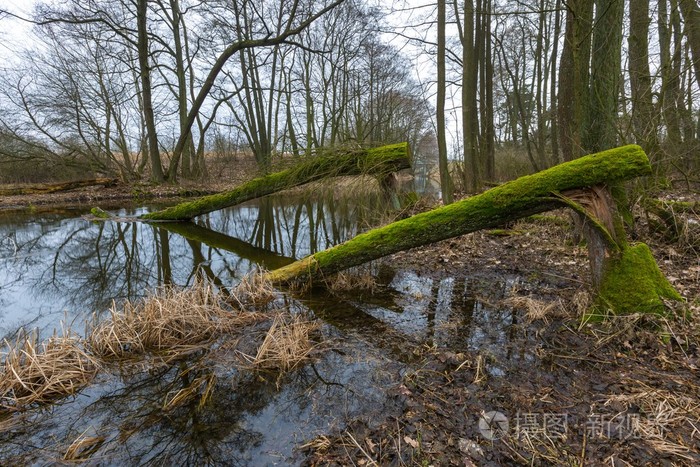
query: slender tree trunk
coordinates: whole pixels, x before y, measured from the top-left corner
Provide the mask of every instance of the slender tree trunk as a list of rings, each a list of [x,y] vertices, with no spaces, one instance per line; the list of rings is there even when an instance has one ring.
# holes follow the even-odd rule
[[[463,64],[462,83],[462,123],[464,162],[464,184],[465,190],[472,193],[477,192],[480,181],[480,171],[477,150],[477,134],[473,128],[478,119],[476,104],[478,67],[477,47],[475,47],[475,17],[474,0],[466,0],[464,5],[462,43],[462,60]]]
[[[149,59],[149,50],[147,24],[147,0],[138,0],[137,5],[138,49],[138,58],[139,62],[142,92],[143,108],[148,144],[152,172],[151,176],[154,181],[160,183],[164,181],[165,179],[161,162],[152,100],[151,79]]]
[[[679,0],[679,5],[685,24],[685,28],[692,55],[692,63],[695,74],[695,78],[700,86],[700,8],[696,0]]]
[[[481,104],[482,108],[481,117],[481,121],[484,144],[481,149],[482,157],[485,166],[484,177],[491,181],[495,179],[495,138],[494,115],[494,96],[493,83],[494,73],[491,34],[491,20],[492,0],[485,0],[482,23],[483,31],[482,35],[484,52],[482,63],[482,97]]]
[[[559,42],[559,38],[561,31],[561,0],[556,0],[554,23],[554,31],[552,39],[552,50],[550,66],[550,137],[551,143],[552,159],[555,163],[562,162],[559,151],[559,140],[557,114],[554,110],[558,108],[557,91],[557,82],[556,77],[557,67],[556,65],[558,56]]]
[[[170,0],[170,6],[172,17],[172,28],[174,44],[175,64],[175,70],[177,81],[178,117],[179,117],[180,133],[189,132],[189,137],[190,143],[183,148],[181,164],[181,172],[184,178],[191,177],[192,141],[191,129],[186,128],[188,103],[187,96],[187,82],[185,68],[185,61],[183,54],[185,49],[182,44],[182,40],[181,36],[182,30],[182,18],[179,6],[179,0]],[[173,161],[168,170],[168,179],[174,182],[177,178],[177,174],[178,166],[177,161]]]
[[[628,39],[629,49],[629,68],[632,108],[632,123],[636,139],[648,155],[653,167],[657,164],[659,150],[656,120],[653,109],[651,79],[649,64],[649,47],[648,40],[650,20],[649,13],[649,0],[629,0],[630,22],[630,34]]]
[[[442,195],[444,204],[451,204],[453,201],[453,187],[448,165],[446,135],[445,112],[446,86],[446,65],[445,61],[446,39],[446,5],[445,0],[438,0],[437,65],[437,94],[436,117],[438,148],[438,155],[440,176]]]

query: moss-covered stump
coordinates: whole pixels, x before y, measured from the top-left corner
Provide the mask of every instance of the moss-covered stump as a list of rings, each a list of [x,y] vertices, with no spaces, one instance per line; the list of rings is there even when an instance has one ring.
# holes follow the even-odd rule
[[[663,300],[679,301],[683,299],[660,270],[648,246],[642,243],[624,248],[619,255],[608,260],[604,270],[602,279],[596,300],[589,315],[584,320],[600,320],[609,315],[624,315],[636,313],[652,313],[662,315],[667,315],[667,308]]]
[[[189,220],[197,216],[242,203],[249,200],[315,181],[332,177],[370,174],[377,175],[384,175],[410,167],[408,143],[400,143],[376,148],[324,154],[313,157],[289,169],[257,178],[232,190],[203,197],[155,212],[142,215],[140,219],[148,221],[182,221]]]
[[[562,164],[532,175],[522,177],[491,189],[479,195],[395,222],[386,226],[361,234],[346,242],[324,251],[320,252],[267,274],[269,279],[278,283],[315,279],[394,253],[483,229],[495,228],[508,222],[563,206],[565,202],[554,194],[591,186],[615,183],[651,173],[651,167],[647,157],[639,146],[630,145],[590,155]]]

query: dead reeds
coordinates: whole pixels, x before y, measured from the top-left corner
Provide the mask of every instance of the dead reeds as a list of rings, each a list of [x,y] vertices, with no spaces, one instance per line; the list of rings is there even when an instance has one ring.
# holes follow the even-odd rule
[[[562,309],[562,304],[559,300],[548,302],[529,296],[511,296],[505,300],[505,304],[514,308],[522,310],[525,312],[525,318],[529,323],[541,320],[547,323],[552,316]]]
[[[90,383],[98,371],[97,361],[81,347],[79,339],[69,331],[65,330],[62,335],[55,334],[40,344],[37,332],[21,333],[13,344],[5,340],[7,347],[2,374],[0,374],[0,406],[9,410],[18,410],[30,405],[43,405],[73,394]]]
[[[226,343],[218,341],[225,335],[240,335],[245,330],[253,339],[247,339],[253,349],[256,341],[253,325],[259,323],[267,329],[266,334],[257,334],[262,343],[249,355],[237,349],[235,361],[242,369],[278,370],[280,375],[292,370],[309,358],[317,345],[313,335],[319,324],[285,309],[267,313],[244,310],[243,303],[264,303],[274,298],[274,289],[258,274],[243,282],[235,295],[240,309],[234,309],[209,284],[197,283],[187,289],[165,288],[135,303],[126,302],[119,310],[114,303],[108,317],[99,321],[96,314],[86,325],[86,338],[82,339],[67,329],[40,343],[38,332],[23,333],[13,342],[4,341],[7,348],[0,377],[0,415],[3,408],[7,413],[21,411],[30,406],[41,406],[76,393],[91,382],[102,365],[117,362],[143,362],[146,357],[155,357],[150,362],[168,363],[188,357],[197,352],[220,351],[217,358],[232,344],[237,345],[243,339],[233,339]],[[188,373],[202,368],[194,365],[181,374],[182,379],[192,379],[186,387],[168,392],[162,407],[167,411],[196,400],[201,407],[209,400],[216,384],[215,373],[206,369],[198,375]],[[82,437],[66,453],[66,459],[80,459],[98,439]],[[247,310],[256,310],[255,305],[249,305]]]
[[[98,322],[96,315],[88,326],[87,343],[89,350],[95,355],[106,361],[122,360],[148,353],[164,354],[171,358],[176,358],[200,349],[222,334],[233,331],[260,318],[255,312],[237,312],[226,308],[222,300],[209,285],[196,284],[188,289],[165,288],[135,304],[125,303],[121,312],[113,305],[110,318],[105,321]]]
[[[309,320],[298,314],[292,315],[285,312],[278,314],[272,319],[272,323],[256,353],[254,356],[239,352],[241,359],[242,366],[247,368],[279,371],[283,373],[290,371],[309,358],[317,346],[313,335],[320,325],[316,322]]]
[[[244,276],[240,283],[234,288],[228,300],[240,308],[244,308],[251,305],[257,307],[261,307],[273,301],[277,295],[271,281],[267,279],[264,270],[258,269]]]

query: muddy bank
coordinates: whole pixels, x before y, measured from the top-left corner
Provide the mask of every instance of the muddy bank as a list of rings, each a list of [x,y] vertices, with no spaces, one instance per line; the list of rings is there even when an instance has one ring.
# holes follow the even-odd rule
[[[427,465],[697,465],[700,460],[700,327],[697,322],[700,291],[700,261],[695,253],[646,234],[662,269],[689,302],[683,309],[692,316],[663,319],[638,316],[619,317],[608,323],[582,326],[579,319],[588,302],[588,261],[585,246],[575,244],[567,213],[559,212],[517,223],[508,229],[474,234],[392,256],[388,261],[436,280],[464,280],[473,285],[470,294],[461,300],[472,300],[472,324],[467,330],[455,317],[439,325],[444,329],[461,329],[462,341],[457,337],[443,343],[427,337],[415,349],[418,362],[391,390],[403,409],[401,415],[384,417],[380,427],[368,427],[381,413],[365,419],[358,418],[343,431],[307,444],[306,451],[308,465]],[[508,335],[507,340],[471,345],[474,333]],[[638,218],[637,233],[646,232],[645,219]],[[503,318],[479,323],[479,315]],[[497,287],[506,278],[512,278],[509,287]],[[475,292],[482,305],[474,305]]]

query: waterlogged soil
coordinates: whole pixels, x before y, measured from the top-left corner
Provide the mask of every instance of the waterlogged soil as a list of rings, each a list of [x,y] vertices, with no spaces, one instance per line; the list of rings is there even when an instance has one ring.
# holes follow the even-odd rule
[[[700,329],[697,321],[700,272],[699,256],[690,248],[669,244],[647,235],[661,268],[689,302],[675,309],[691,316],[665,319],[639,316],[621,317],[602,324],[581,324],[580,317],[588,302],[588,268],[586,247],[573,245],[573,235],[564,212],[514,224],[511,229],[478,233],[398,254],[387,260],[436,280],[465,281],[471,286],[452,296],[452,311],[466,303],[468,319],[456,312],[437,326],[445,330],[460,330],[448,340],[422,339],[412,348],[417,362],[389,391],[403,411],[397,416],[385,416],[380,426],[375,426],[380,413],[358,418],[335,436],[320,438],[306,447],[308,465],[613,465],[698,465],[700,458]],[[637,228],[646,228],[642,218]]]
[[[26,416],[2,434],[4,460],[42,464],[56,457],[87,428],[103,430],[84,434],[98,446],[86,459],[87,464],[140,463],[205,463],[219,465],[614,465],[698,465],[700,461],[700,302],[700,260],[692,245],[672,243],[649,233],[643,216],[637,220],[637,238],[649,243],[663,272],[686,299],[673,318],[623,317],[604,323],[582,325],[580,318],[588,303],[588,254],[573,233],[567,213],[557,212],[488,232],[480,232],[394,255],[370,266],[371,279],[337,279],[330,290],[317,288],[287,298],[320,320],[324,348],[312,361],[281,379],[268,375],[233,371],[222,361],[207,364],[203,371],[215,371],[218,379],[210,403],[202,410],[195,401],[169,413],[162,413],[162,400],[180,385],[181,373],[176,366],[134,376],[100,380],[69,403]],[[37,442],[60,433],[65,439]]]

